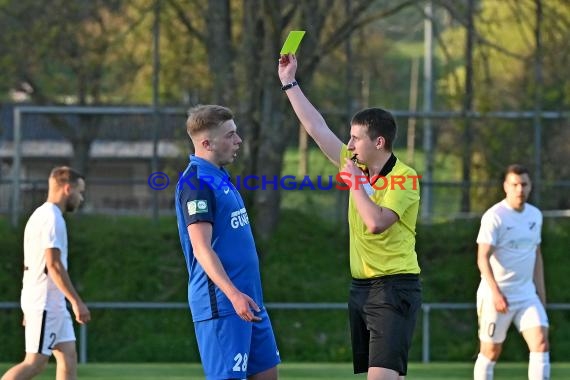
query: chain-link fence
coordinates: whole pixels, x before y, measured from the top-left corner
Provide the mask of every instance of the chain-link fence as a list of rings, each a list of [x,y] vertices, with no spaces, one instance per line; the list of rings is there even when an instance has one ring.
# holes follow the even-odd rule
[[[185,130],[186,109],[179,108],[123,107],[60,107],[4,106],[0,111],[0,213],[12,216],[13,222],[45,200],[47,185],[47,173],[56,165],[65,164],[72,165],[88,177],[84,212],[136,214],[150,214],[154,212],[172,212],[174,184],[178,177],[178,171],[185,167],[191,146]],[[534,186],[533,201],[546,211],[570,209],[570,167],[566,164],[570,159],[570,129],[568,113],[544,112],[537,118],[533,112],[503,112],[465,115],[451,112],[412,113],[394,110],[400,128],[395,149],[399,158],[415,168],[421,176],[423,220],[446,219],[481,213],[503,196],[500,176],[507,164],[517,162],[529,166]],[[283,192],[283,207],[299,204],[321,210],[333,209],[339,198],[335,191],[297,191]],[[341,113],[325,113],[326,119],[344,141],[348,138],[347,116]],[[318,175],[335,175],[333,167],[329,172]],[[296,149],[296,141],[291,141],[291,148]],[[278,175],[291,175],[296,173],[274,173]],[[165,175],[153,176],[157,171]]]
[[[148,184],[149,174],[158,171],[175,173],[187,159],[190,146],[185,130],[185,110],[174,108],[156,110],[144,107],[14,107],[11,113],[3,113],[4,126],[0,141],[0,159],[2,163],[2,171],[0,175],[0,210],[4,213],[10,212],[13,220],[20,214],[29,211],[45,200],[47,192],[47,174],[56,165],[71,165],[87,177],[86,198],[84,212],[102,212],[143,214],[151,212],[155,208],[162,210],[172,209],[173,200],[171,192],[154,191]]]

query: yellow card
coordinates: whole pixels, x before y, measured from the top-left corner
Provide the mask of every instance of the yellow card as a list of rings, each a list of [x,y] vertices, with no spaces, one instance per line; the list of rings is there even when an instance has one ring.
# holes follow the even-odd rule
[[[291,54],[295,54],[306,31],[290,31],[280,53],[282,55]]]

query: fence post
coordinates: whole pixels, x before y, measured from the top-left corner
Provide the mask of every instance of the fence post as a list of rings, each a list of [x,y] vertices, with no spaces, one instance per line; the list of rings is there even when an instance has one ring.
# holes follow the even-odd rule
[[[87,325],[85,324],[81,324],[80,327],[80,340],[79,344],[80,344],[79,354],[80,360],[79,360],[81,364],[86,364],[87,362]]]
[[[12,179],[11,208],[11,223],[13,228],[17,227],[19,220],[19,215],[21,210],[20,201],[21,182],[20,184],[22,153],[22,113],[20,107],[15,107],[13,113],[14,116],[13,143]]]
[[[422,363],[429,363],[430,359],[430,314],[431,306],[428,304],[422,304],[423,315],[422,316]]]

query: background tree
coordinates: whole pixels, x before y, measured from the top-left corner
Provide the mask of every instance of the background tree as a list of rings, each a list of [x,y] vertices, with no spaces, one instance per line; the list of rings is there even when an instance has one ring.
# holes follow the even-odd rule
[[[541,103],[541,109],[555,111],[567,109],[570,99],[568,91],[569,78],[560,76],[561,67],[570,60],[563,36],[570,32],[570,9],[564,5],[564,1],[542,2],[541,45],[542,56],[541,65],[542,78],[538,84],[535,73],[537,48],[536,32],[538,16],[536,2],[528,0],[522,1],[506,0],[501,2],[489,1],[479,1],[473,14],[475,27],[473,58],[473,75],[474,87],[479,89],[473,96],[473,109],[480,112],[493,111],[534,110],[537,100]],[[532,119],[483,119],[473,125],[473,150],[470,156],[471,174],[468,180],[483,182],[492,181],[493,188],[507,162],[521,162],[533,170],[535,149]],[[461,10],[462,3],[441,1],[452,21],[442,35],[442,49],[448,72],[440,81],[440,99],[445,100],[446,108],[460,109],[466,92],[461,83],[465,83],[466,71],[464,45],[468,21]],[[570,173],[557,167],[556,160],[570,159],[570,151],[566,142],[568,125],[566,120],[551,121],[541,120],[543,126],[542,161],[542,183],[555,183],[567,178]],[[463,155],[462,144],[456,143],[463,140],[457,129],[447,129],[453,137],[439,139],[441,143],[447,142],[450,146],[439,145],[438,149],[454,151],[459,158]],[[559,208],[567,203],[556,187],[545,189],[542,206],[557,204]],[[489,189],[482,187],[472,192],[475,210],[483,210],[489,201]],[[536,99],[537,87],[542,95]]]
[[[243,156],[232,172],[272,178],[281,174],[284,153],[298,141],[298,124],[280,89],[276,71],[279,49],[290,29],[308,30],[300,49],[299,81],[342,140],[346,140],[348,122],[352,112],[360,107],[381,106],[390,109],[407,109],[410,58],[422,55],[423,0],[310,0],[139,0],[135,1],[103,0],[51,0],[48,4],[29,0],[3,0],[0,4],[0,43],[4,47],[0,60],[0,94],[6,99],[11,89],[26,93],[33,104],[149,104],[152,97],[152,11],[156,1],[161,1],[160,105],[190,106],[199,103],[222,103],[234,109],[244,141]],[[533,109],[539,99],[543,110],[567,109],[569,100],[567,40],[570,12],[564,0],[470,1],[433,0],[436,7],[440,54],[437,108],[478,111]],[[531,121],[509,120],[472,121],[472,139],[462,135],[467,129],[452,121],[441,121],[438,127],[438,156],[464,161],[464,180],[487,181],[495,178],[507,161],[525,159],[532,168],[533,140]],[[567,123],[544,122],[543,178],[551,182],[568,173],[555,164],[568,155]],[[51,120],[74,145],[74,165],[83,168],[101,122],[93,117],[78,123],[61,117]],[[244,192],[255,216],[258,236],[267,238],[278,221],[281,193],[270,185],[267,191]],[[541,91],[536,92],[536,30],[541,31]],[[471,192],[468,209],[479,210],[484,203],[484,192]],[[466,58],[466,41],[472,40],[472,66]],[[472,151],[463,151],[462,138],[472,142]],[[546,200],[562,204],[566,202],[560,194]],[[457,181],[462,179],[459,171],[445,174]],[[302,133],[305,149],[313,144]],[[405,133],[405,123],[400,121],[400,136]],[[539,3],[542,17],[534,17]],[[467,30],[473,30],[472,38],[467,38]],[[468,82],[478,91],[469,91]],[[181,129],[181,140],[188,142]],[[467,27],[472,17],[473,29]]]
[[[272,178],[281,174],[284,152],[291,143],[297,123],[285,103],[276,74],[277,60],[281,46],[289,30],[299,29],[308,30],[298,53],[302,58],[302,64],[299,69],[298,77],[305,90],[311,93],[314,73],[321,62],[342,50],[342,44],[354,31],[417,3],[417,1],[393,1],[388,3],[377,1],[352,1],[350,13],[345,12],[345,0],[291,1],[248,0],[234,2],[220,1],[210,1],[207,6],[201,6],[192,0],[167,0],[168,5],[174,9],[179,23],[185,27],[189,38],[201,43],[208,56],[208,94],[202,94],[200,102],[222,102],[237,111],[241,134],[245,135],[244,150],[247,156],[241,169],[260,178]],[[266,189],[246,194],[250,200],[255,214],[257,233],[261,238],[268,238],[276,225],[279,217],[280,193],[278,186],[268,185]],[[188,72],[192,71],[193,63],[189,64]],[[337,81],[336,86],[347,85]]]
[[[30,102],[37,105],[55,105],[59,104],[92,105],[125,101],[131,81],[144,61],[138,55],[138,45],[125,44],[130,33],[144,18],[145,8],[126,7],[124,2],[116,0],[52,0],[48,4],[31,0],[5,0],[0,8],[0,44],[4,49],[0,62],[0,92],[17,91],[27,94]],[[49,114],[52,125],[72,144],[73,152],[72,164],[81,172],[86,173],[90,147],[101,126],[99,116],[81,114],[77,119]]]

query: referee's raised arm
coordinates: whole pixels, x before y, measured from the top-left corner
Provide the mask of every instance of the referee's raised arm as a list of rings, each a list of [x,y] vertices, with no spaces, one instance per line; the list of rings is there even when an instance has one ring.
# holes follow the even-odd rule
[[[278,74],[282,84],[282,90],[286,93],[294,111],[303,126],[307,132],[315,141],[321,150],[327,157],[332,162],[338,167],[340,166],[340,154],[343,143],[331,130],[322,116],[314,106],[310,102],[301,90],[299,85],[295,78],[297,67],[296,55],[290,54],[281,56],[279,60],[278,70]]]

